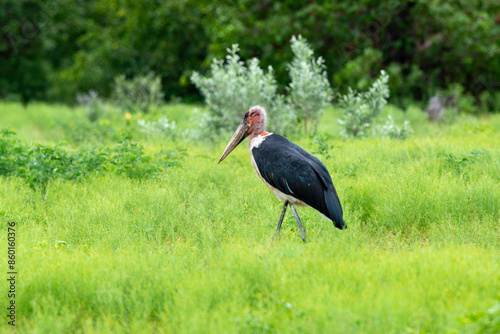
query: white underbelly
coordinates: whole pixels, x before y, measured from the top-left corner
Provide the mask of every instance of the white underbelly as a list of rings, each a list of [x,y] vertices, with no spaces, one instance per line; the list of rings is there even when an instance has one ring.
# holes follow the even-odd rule
[[[277,189],[268,184],[265,180],[261,178],[264,182],[275,195],[279,200],[284,201],[286,200],[291,203],[297,206],[307,206],[307,204],[299,200],[292,196],[285,194]]]
[[[254,168],[258,177],[262,180],[275,195],[279,200],[284,201],[286,200],[291,203],[297,206],[307,206],[307,204],[290,195],[284,193],[269,184],[268,183],[261,175],[258,168],[253,156],[252,151],[250,151],[251,161],[252,165]]]

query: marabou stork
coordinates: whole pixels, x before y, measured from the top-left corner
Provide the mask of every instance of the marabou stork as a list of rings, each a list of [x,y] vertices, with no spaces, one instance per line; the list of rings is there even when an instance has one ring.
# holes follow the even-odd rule
[[[301,239],[306,242],[306,233],[294,205],[312,207],[318,211],[326,218],[334,223],[336,228],[345,229],[346,225],[343,219],[343,213],[341,205],[327,168],[320,160],[286,138],[278,134],[265,132],[266,114],[265,109],[259,106],[254,106],[245,114],[244,118],[232,137],[221,157],[219,163],[227,157],[235,147],[243,141],[246,137],[250,135],[249,148],[252,164],[257,174],[275,195],[280,200],[285,201],[277,228],[276,235],[280,232],[281,225],[288,205],[290,205],[300,231]]]

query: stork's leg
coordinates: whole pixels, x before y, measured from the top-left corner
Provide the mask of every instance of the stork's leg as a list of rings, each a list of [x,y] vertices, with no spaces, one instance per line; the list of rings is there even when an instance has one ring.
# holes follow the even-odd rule
[[[290,202],[290,206],[295,217],[300,233],[301,237],[304,242],[306,242],[306,233],[305,229],[302,224],[297,212],[293,204],[291,203]]]
[[[289,203],[286,199],[285,201],[281,215],[277,228],[276,233],[276,235],[280,233],[280,229],[283,221],[286,210]]]

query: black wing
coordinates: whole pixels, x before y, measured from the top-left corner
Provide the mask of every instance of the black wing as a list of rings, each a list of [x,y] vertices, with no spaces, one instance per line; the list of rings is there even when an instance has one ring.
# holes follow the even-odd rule
[[[252,153],[260,173],[263,178],[272,186],[284,193],[294,197],[314,208],[333,221],[338,228],[344,228],[343,214],[340,202],[329,173],[325,166],[320,160],[289,140],[278,134],[271,134],[264,140],[258,148],[253,148]]]

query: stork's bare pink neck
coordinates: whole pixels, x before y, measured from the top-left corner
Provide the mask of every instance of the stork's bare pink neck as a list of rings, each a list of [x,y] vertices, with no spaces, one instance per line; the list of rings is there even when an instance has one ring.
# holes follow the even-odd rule
[[[259,119],[255,125],[252,131],[251,135],[251,139],[255,138],[256,136],[261,135],[263,136],[268,134],[269,133],[265,132],[265,122],[263,119]]]

